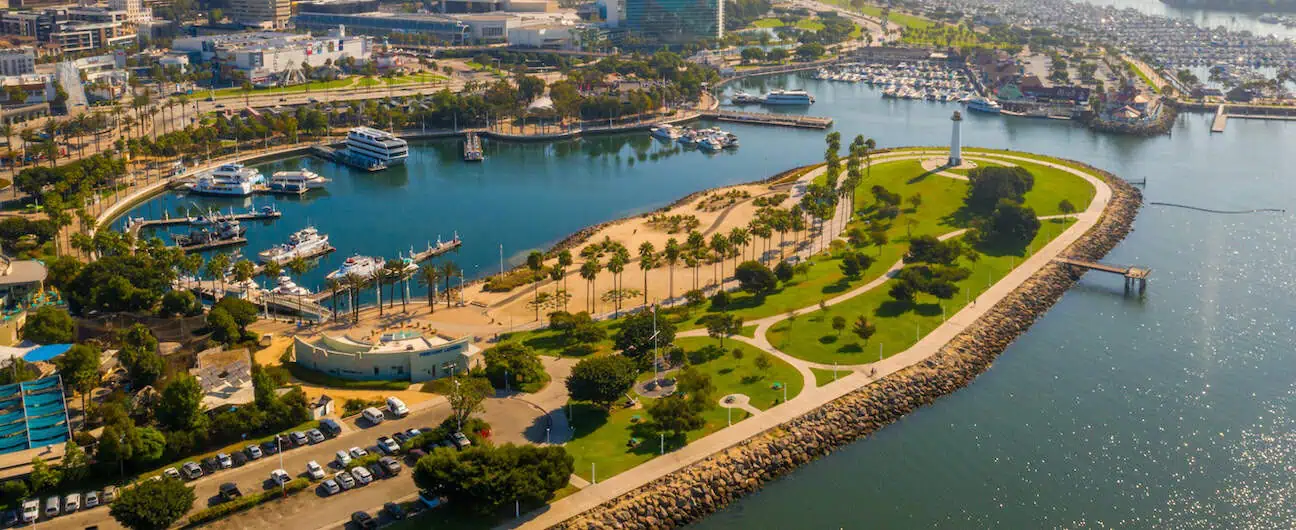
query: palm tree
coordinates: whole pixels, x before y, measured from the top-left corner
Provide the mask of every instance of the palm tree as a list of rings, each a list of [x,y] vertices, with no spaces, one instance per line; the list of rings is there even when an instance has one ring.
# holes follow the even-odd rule
[[[721,234],[717,233],[712,236],[709,247],[714,255],[713,268],[713,274],[716,274],[715,265],[719,265],[719,274],[715,276],[716,281],[718,286],[722,287],[724,274],[723,267],[723,261],[726,256],[729,244],[728,239]]]
[[[613,275],[613,287],[614,311],[614,319],[619,317],[619,312],[621,300],[619,285],[619,276],[624,270],[626,262],[619,254],[614,254],[610,259],[607,268]]]
[[[334,318],[336,318],[337,312],[337,295],[339,288],[343,285],[341,281],[335,277],[330,277],[325,280],[327,288],[330,290],[330,301]]]
[[[580,276],[587,281],[587,310],[592,314],[594,313],[593,302],[593,296],[590,294],[593,290],[593,283],[602,267],[597,258],[592,257],[584,262],[580,269]]]
[[[206,273],[215,280],[219,280],[220,289],[214,298],[218,300],[223,297],[225,290],[224,286],[225,282],[225,270],[229,267],[230,261],[229,254],[219,253],[210,258],[206,266]]]
[[[383,316],[382,289],[384,282],[387,278],[387,270],[385,267],[376,269],[371,274],[370,279],[374,281],[376,286],[377,306],[379,310],[380,319]]]
[[[446,299],[448,308],[451,304],[451,296],[450,279],[461,272],[460,268],[452,261],[446,261],[440,265],[441,272],[444,282]]]
[[[674,267],[679,263],[681,253],[681,248],[675,238],[670,238],[666,243],[662,257],[668,268],[669,274],[669,299],[674,299],[673,280]]]
[[[544,276],[540,274],[544,266],[544,255],[540,251],[532,250],[527,257],[527,266],[532,272],[532,278],[534,298],[533,305],[535,306],[536,320],[539,321],[539,309],[538,284],[544,280]]]
[[[365,278],[354,272],[350,272],[343,278],[348,288],[348,299],[353,315],[353,321],[358,323],[358,302],[360,291],[366,282]]]
[[[549,270],[549,278],[555,282],[555,297],[561,296],[560,295],[559,281],[564,281],[563,285],[565,286],[566,269],[556,265]],[[563,310],[566,311],[567,307],[567,300],[569,296],[563,299]],[[565,287],[560,290],[564,293],[566,291]]]
[[[249,260],[243,259],[233,264],[233,269],[235,280],[241,285],[243,292],[243,298],[247,300],[248,292],[248,283],[254,275],[255,267]]]
[[[648,307],[648,272],[657,266],[657,258],[654,245],[648,241],[644,241],[639,248],[639,267],[643,273],[643,278],[644,290],[643,288],[644,307]]]
[[[742,250],[744,250],[751,240],[749,232],[745,228],[739,227],[734,227],[730,232],[728,238],[730,246],[740,251],[735,257],[742,255]],[[735,258],[734,266],[736,269],[737,263]]]
[[[434,314],[435,308],[436,286],[437,282],[440,278],[440,273],[435,265],[428,265],[421,268],[418,278],[419,285],[427,289],[429,312]]]
[[[183,273],[196,278],[203,266],[203,258],[198,254],[190,254],[181,259],[180,267]]]
[[[573,257],[570,250],[565,249],[560,251],[557,257],[557,266],[564,270],[563,277],[563,290],[567,292],[567,287],[565,281],[565,270],[573,264]]]

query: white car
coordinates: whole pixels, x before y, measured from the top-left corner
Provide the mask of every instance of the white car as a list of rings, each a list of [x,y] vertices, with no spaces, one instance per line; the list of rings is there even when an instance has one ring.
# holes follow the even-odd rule
[[[306,468],[309,475],[313,480],[320,480],[324,478],[325,474],[323,468],[317,462],[312,460],[307,463]]]
[[[379,437],[377,440],[377,448],[387,455],[394,455],[398,453],[400,449],[399,445],[391,438],[387,437]]]
[[[256,444],[252,444],[247,447],[246,451],[249,457],[254,460],[262,458],[264,455],[260,447]]]
[[[344,467],[343,468],[351,462],[351,457],[346,451],[340,450],[336,452],[336,461],[340,467]]]
[[[367,485],[373,481],[373,475],[369,470],[362,466],[358,466],[350,471],[356,481],[361,485]]]
[[[170,467],[165,469],[163,473],[166,477],[171,478],[180,479],[181,477],[180,473],[176,467]]]
[[[353,447],[349,450],[352,457],[356,458],[360,458],[368,455],[368,453],[364,448],[358,447]]]
[[[99,493],[96,491],[90,491],[85,495],[84,502],[87,509],[96,507],[100,504]]]
[[[329,479],[322,482],[326,492],[330,495],[336,494],[341,492],[341,489],[337,482],[333,479]]]
[[[334,478],[343,490],[348,490],[355,487],[355,481],[352,475],[346,471],[342,471],[335,474]]]
[[[30,499],[22,502],[22,521],[25,523],[29,523],[34,521],[38,518],[40,511],[40,501],[37,499]]]
[[[285,484],[291,480],[291,478],[285,470],[281,469],[277,469],[272,471],[270,475],[271,480],[277,485],[281,486]]]
[[[63,513],[72,513],[80,509],[81,497],[80,493],[71,493],[65,497]]]
[[[220,467],[224,469],[228,469],[233,467],[233,463],[231,458],[228,454],[222,453],[218,453],[217,457]]]

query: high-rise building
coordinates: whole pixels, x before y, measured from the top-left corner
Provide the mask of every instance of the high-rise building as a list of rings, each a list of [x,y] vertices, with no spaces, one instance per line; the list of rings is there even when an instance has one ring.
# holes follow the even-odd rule
[[[723,0],[624,0],[625,26],[634,34],[651,42],[678,43],[708,38],[717,39],[723,37],[724,20],[723,9]]]
[[[245,24],[265,26],[276,28],[283,28],[287,26],[291,16],[292,0],[231,0],[228,8],[224,11],[233,21]]]
[[[126,21],[135,24],[145,23],[152,20],[152,9],[144,6],[143,0],[109,0],[108,4],[109,10],[118,10],[126,12]]]

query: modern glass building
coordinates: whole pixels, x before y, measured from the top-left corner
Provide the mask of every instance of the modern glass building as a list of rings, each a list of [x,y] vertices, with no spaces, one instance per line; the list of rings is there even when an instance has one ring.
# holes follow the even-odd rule
[[[422,14],[370,13],[346,14],[300,12],[292,18],[298,29],[329,29],[344,25],[349,32],[374,35],[385,35],[393,32],[429,34],[442,41],[452,44],[462,44],[468,40],[470,33],[468,25],[453,18]]]
[[[625,25],[632,33],[651,42],[657,42],[670,44],[688,42],[706,38],[717,39],[722,38],[724,25],[723,0],[625,0]]]

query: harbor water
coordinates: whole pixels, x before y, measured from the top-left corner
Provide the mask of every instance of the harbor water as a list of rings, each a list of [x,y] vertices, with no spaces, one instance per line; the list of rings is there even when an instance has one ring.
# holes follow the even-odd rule
[[[847,448],[806,467],[695,526],[701,529],[916,527],[974,528],[1109,527],[1170,528],[1286,528],[1296,526],[1296,363],[1290,345],[1296,342],[1296,284],[1289,277],[1296,260],[1296,233],[1288,213],[1220,215],[1166,206],[1146,206],[1129,238],[1107,258],[1112,263],[1145,265],[1154,269],[1146,297],[1126,296],[1118,279],[1090,273],[972,385]],[[276,203],[285,213],[283,220],[250,226],[248,257],[309,223],[331,236],[338,250],[300,283],[317,289],[325,274],[353,252],[394,257],[397,252],[456,231],[466,240],[461,252],[448,256],[477,277],[498,271],[501,243],[507,263],[518,263],[529,249],[545,247],[585,226],[664,206],[693,191],[760,178],[822,158],[825,132],[719,124],[742,138],[739,150],[708,155],[657,142],[641,132],[545,144],[485,143],[487,158],[482,164],[464,164],[458,140],[413,143],[407,166],[368,175],[311,159],[290,160],[261,167],[266,172],[303,165],[333,179],[327,191],[297,199],[215,200],[167,195],[140,206],[130,215],[155,216],[193,203],[202,207]],[[1097,134],[1071,122],[964,113],[964,144],[1036,152],[1084,161],[1132,180],[1147,178],[1146,200],[1229,210],[1292,207],[1296,189],[1286,169],[1296,164],[1296,123],[1231,120],[1226,134],[1209,134],[1210,114],[1183,114],[1168,136],[1137,138]],[[948,145],[953,104],[882,99],[879,92],[863,85],[817,81],[796,73],[740,82],[729,88],[758,94],[773,88],[806,88],[818,101],[812,107],[779,111],[831,116],[846,145],[858,133],[875,139],[879,146]]]

